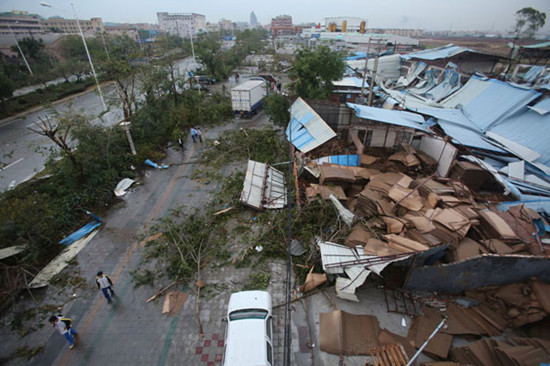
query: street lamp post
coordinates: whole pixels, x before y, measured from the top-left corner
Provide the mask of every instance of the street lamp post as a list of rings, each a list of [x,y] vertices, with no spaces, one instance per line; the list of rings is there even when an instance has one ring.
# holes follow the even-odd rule
[[[90,65],[97,87],[100,98],[104,111],[106,112],[108,111],[98,79],[95,70],[89,51],[87,45],[84,35],[82,31],[81,26],[74,7],[73,3],[71,3],[71,7],[83,42]],[[129,129],[130,122],[126,122],[122,127],[124,129],[133,155],[137,155]],[[39,4],[45,7],[53,8],[50,4],[43,2]],[[59,9],[55,8],[55,10],[64,11]]]
[[[13,38],[22,57],[31,76],[33,75],[33,73],[28,62],[15,36],[8,22],[8,27]],[[19,22],[17,21],[14,23],[16,24]]]
[[[97,87],[104,111],[106,112],[108,109],[105,102],[101,89],[95,70],[89,51],[87,45],[84,35],[82,31],[81,26],[74,7],[73,3],[71,3],[71,7],[81,36],[85,49],[91,68]],[[41,1],[40,5],[45,7],[54,8],[49,4]],[[55,8],[57,10],[61,10],[56,8]]]
[[[193,34],[193,29],[191,26],[191,31],[189,32],[190,36],[191,45],[192,49],[192,56],[193,62],[195,65],[195,55],[194,51]],[[181,21],[176,19],[176,27],[178,30],[178,36],[179,34],[179,27],[177,26],[177,22],[181,22]]]

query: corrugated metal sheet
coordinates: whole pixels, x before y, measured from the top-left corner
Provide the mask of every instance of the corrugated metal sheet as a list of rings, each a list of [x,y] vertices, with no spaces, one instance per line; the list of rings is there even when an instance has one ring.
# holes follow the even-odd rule
[[[379,78],[383,80],[398,80],[401,75],[401,59],[400,55],[388,55],[379,57],[378,65],[377,70],[377,79]],[[364,71],[365,66],[365,62],[364,58],[361,60],[355,60],[347,61],[348,66],[354,69],[358,72],[362,74]],[[369,73],[374,67],[374,59],[367,59],[367,69]]]
[[[338,244],[330,242],[323,242],[318,240],[317,244],[319,245],[322,259],[323,270],[327,273],[333,274],[342,273],[344,272],[344,266],[326,267],[328,266],[359,259],[366,259],[370,256],[363,255],[363,246],[358,246],[355,248],[351,248]],[[348,268],[351,265],[347,265]]]
[[[336,155],[332,156],[323,157],[313,160],[315,161],[319,164],[328,163],[347,166],[360,166],[360,155]]]
[[[337,135],[320,116],[302,99],[298,98],[290,108],[291,120],[286,130],[287,139],[292,142],[297,149],[303,152],[308,152],[321,145]]]
[[[467,52],[474,53],[481,53],[474,50],[469,49],[451,44],[431,49],[420,51],[400,56],[406,60],[417,59],[428,60],[432,60],[443,59],[455,56],[461,53]]]
[[[347,103],[348,107],[353,108],[355,111],[357,117],[400,126],[412,128],[425,131],[427,126],[422,116],[418,114],[404,111],[389,110],[361,105],[351,103]]]
[[[540,114],[540,115],[544,115],[550,112],[550,98],[546,97],[545,97],[534,105],[528,108]]]
[[[333,84],[336,87],[345,87],[360,88],[362,87],[363,79],[356,77],[344,77],[344,78],[338,81],[334,81]],[[368,84],[365,80],[365,88],[367,88]]]
[[[461,108],[465,106],[469,103],[482,92],[489,87],[489,84],[487,83],[479,77],[473,76],[468,81],[460,90],[444,100],[440,103],[443,107],[448,108]]]
[[[261,209],[276,209],[285,208],[287,201],[287,194],[285,186],[285,179],[283,173],[273,168],[267,164],[249,160],[246,174],[241,195],[241,202],[254,208]]]
[[[19,253],[25,249],[25,246],[21,245],[14,245],[16,246],[11,246],[6,248],[0,249],[0,259],[2,259],[10,257]]]
[[[481,133],[472,130],[455,124],[447,122],[443,120],[439,120],[438,123],[447,135],[452,137],[454,142],[463,145],[476,148],[497,152],[501,153],[505,153],[505,151],[498,147],[486,141]]]

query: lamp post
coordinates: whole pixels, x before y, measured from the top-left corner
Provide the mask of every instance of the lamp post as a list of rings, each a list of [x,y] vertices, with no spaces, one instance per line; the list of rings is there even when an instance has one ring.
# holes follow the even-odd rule
[[[193,29],[192,27],[190,33],[189,31],[191,44],[192,50],[192,56],[193,62],[195,65],[195,55],[194,51],[193,34]],[[181,21],[176,19],[176,26],[178,30],[178,36],[179,34],[179,28],[177,26],[177,22],[181,22]]]
[[[81,28],[80,23],[75,10],[73,3],[71,3],[71,6],[79,31],[81,37],[83,42],[93,75],[95,80],[100,98],[104,111],[106,112],[108,111],[98,79],[95,70],[89,51],[87,45],[84,35]],[[129,120],[121,126],[124,129],[133,155],[137,155],[129,129],[130,124]],[[49,4],[41,1],[40,5],[45,7],[54,8]],[[65,11],[55,8],[57,10],[67,13]]]
[[[33,75],[33,73],[27,60],[11,28],[8,22],[8,27],[13,38],[22,57],[31,76]],[[20,21],[16,21],[15,24],[16,24]]]
[[[90,55],[84,35],[81,28],[80,23],[75,10],[73,3],[71,3],[71,7],[79,30],[80,35],[82,39],[85,49],[91,68],[97,87],[104,111],[106,112],[108,109],[104,100],[100,85],[98,81],[94,66]],[[49,4],[41,1],[40,5],[45,7],[54,8]],[[59,9],[55,8],[57,10],[64,11]]]

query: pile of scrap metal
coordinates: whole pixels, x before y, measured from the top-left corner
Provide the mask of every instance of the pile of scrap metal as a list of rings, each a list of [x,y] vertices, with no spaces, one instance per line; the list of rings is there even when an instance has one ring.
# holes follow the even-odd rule
[[[325,272],[340,275],[335,283],[338,297],[356,301],[355,291],[373,271],[379,276],[389,264],[398,262],[407,269],[401,283],[405,289],[451,293],[492,285],[501,285],[537,277],[550,282],[550,271],[546,230],[550,228],[542,215],[522,203],[505,205],[498,210],[494,202],[486,203],[486,196],[469,188],[499,187],[495,175],[475,162],[457,161],[458,150],[450,141],[425,134],[416,141],[416,147],[395,141],[391,151],[353,144],[345,148],[347,155],[327,155],[323,145],[336,135],[305,102],[299,99],[291,109],[291,123],[287,129],[287,137],[299,151],[299,186],[306,187],[302,194],[309,200],[319,197],[334,202],[344,221],[354,227],[346,243],[318,242]],[[501,201],[506,197],[501,191],[488,196]],[[359,115],[368,107],[352,105]],[[503,266],[514,267],[514,271],[502,271]],[[297,104],[301,113],[292,113]]]

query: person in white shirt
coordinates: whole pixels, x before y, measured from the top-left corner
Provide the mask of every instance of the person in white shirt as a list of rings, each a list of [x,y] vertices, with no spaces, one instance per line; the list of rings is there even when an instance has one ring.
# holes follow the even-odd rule
[[[49,322],[58,330],[60,334],[64,335],[69,343],[71,351],[75,346],[75,337],[77,333],[71,326],[71,318],[65,318],[62,316],[54,316],[49,317]]]
[[[103,293],[109,304],[113,303],[111,297],[116,297],[115,293],[113,289],[114,285],[112,281],[109,276],[105,274],[101,271],[100,270],[97,274],[96,282],[98,289],[100,289]],[[109,292],[110,290],[110,294],[109,296]]]

